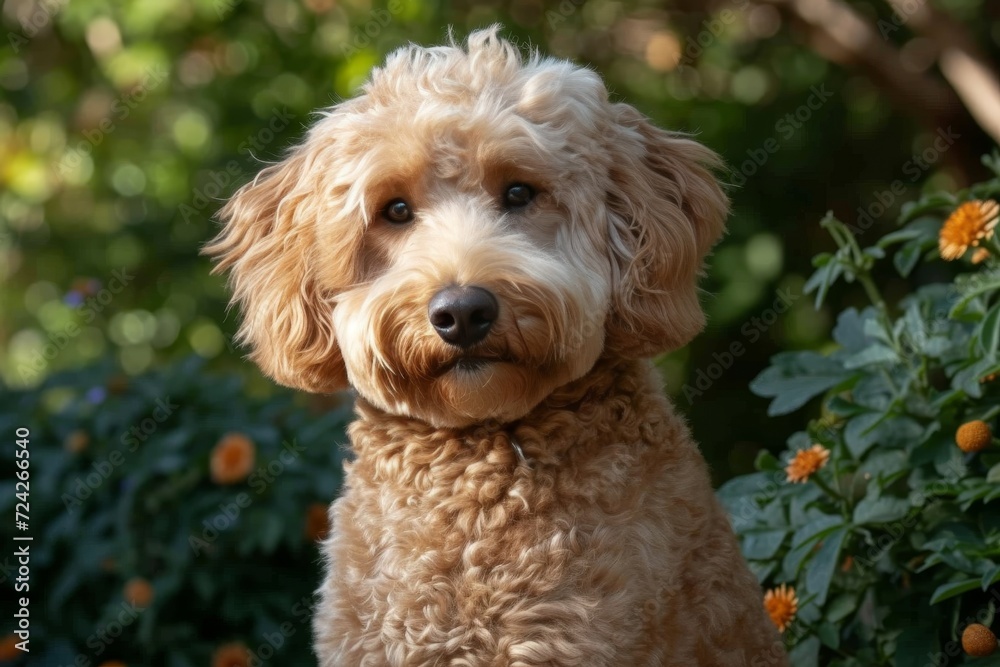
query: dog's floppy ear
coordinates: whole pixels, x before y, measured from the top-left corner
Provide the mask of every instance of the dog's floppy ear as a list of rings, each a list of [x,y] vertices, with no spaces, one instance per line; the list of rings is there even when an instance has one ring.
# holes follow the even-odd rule
[[[233,301],[241,306],[242,318],[237,340],[250,348],[250,357],[266,375],[287,386],[317,392],[333,391],[345,387],[347,382],[343,359],[335,339],[331,314],[334,305],[319,290],[310,269],[309,255],[315,243],[315,212],[309,202],[316,200],[315,167],[306,146],[299,146],[283,161],[263,169],[253,181],[241,187],[218,213],[225,227],[202,251],[217,261],[213,274],[229,270]]]
[[[618,103],[612,107],[614,119],[609,137],[611,180],[607,202],[610,227],[613,276],[612,310],[607,321],[608,348],[624,356],[647,357],[683,346],[703,328],[705,319],[698,300],[697,282],[705,255],[722,234],[729,203],[711,171],[721,164],[715,153],[688,137],[658,129],[632,107]]]

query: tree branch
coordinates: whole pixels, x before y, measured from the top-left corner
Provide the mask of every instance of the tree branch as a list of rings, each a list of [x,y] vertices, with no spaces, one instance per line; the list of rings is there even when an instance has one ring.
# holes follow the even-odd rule
[[[886,0],[903,22],[931,40],[937,45],[939,54],[938,63],[943,75],[961,99],[973,117],[995,142],[1000,143],[1000,76],[963,26],[949,15],[938,10],[927,1],[915,3],[905,0]]]

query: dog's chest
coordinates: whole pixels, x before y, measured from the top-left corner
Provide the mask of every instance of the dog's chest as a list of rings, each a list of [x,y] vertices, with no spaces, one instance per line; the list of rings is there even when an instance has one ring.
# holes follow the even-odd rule
[[[395,552],[413,580],[440,579],[441,575],[488,578],[512,576],[512,571],[534,561],[543,562],[550,570],[561,571],[577,558],[584,558],[595,530],[627,522],[623,508],[635,505],[635,495],[642,492],[629,483],[627,472],[636,463],[620,452],[616,461],[566,467],[530,460],[521,464],[502,448],[463,462],[458,456],[447,465],[412,469],[411,484],[378,483],[381,547]]]
[[[496,645],[500,637],[518,637],[527,643],[542,628],[589,628],[588,633],[599,633],[602,626],[619,628],[623,619],[632,619],[625,627],[642,627],[642,603],[654,583],[642,575],[649,548],[642,519],[641,448],[608,443],[595,458],[561,461],[562,465],[534,460],[518,465],[514,452],[500,447],[463,462],[459,451],[422,466],[382,463],[382,468],[359,461],[352,473],[365,476],[343,502],[368,542],[362,566],[340,569],[353,580],[344,582],[363,606],[364,625],[377,630],[382,643],[406,646],[407,655],[488,655],[511,650]],[[576,635],[557,645],[559,664],[586,664],[593,656],[572,654],[588,642]],[[406,469],[403,481],[397,474]]]

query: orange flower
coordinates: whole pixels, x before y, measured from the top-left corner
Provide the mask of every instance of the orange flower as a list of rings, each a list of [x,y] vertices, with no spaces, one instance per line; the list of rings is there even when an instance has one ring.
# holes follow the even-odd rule
[[[100,664],[99,667],[127,667],[125,663],[120,661],[109,661]]]
[[[249,667],[249,651],[243,643],[239,642],[235,642],[219,646],[215,651],[212,658],[212,667]]]
[[[318,503],[310,505],[307,511],[305,529],[305,534],[308,541],[313,542],[324,540],[329,533],[328,508],[325,504]]]
[[[990,445],[992,441],[992,434],[990,426],[986,422],[979,420],[974,420],[961,425],[957,430],[955,437],[956,443],[962,451],[968,453],[981,451]]]
[[[847,573],[853,568],[854,560],[852,556],[848,555],[844,560],[841,566],[841,571]]]
[[[991,655],[996,651],[998,643],[996,635],[986,626],[976,623],[967,626],[962,634],[962,645],[964,650],[968,655],[976,657],[986,657]]]
[[[814,444],[811,448],[798,451],[786,467],[787,482],[796,483],[803,483],[808,480],[810,476],[826,465],[831,452],[820,444]]]
[[[76,430],[69,434],[64,441],[64,448],[69,452],[75,454],[79,453],[85,450],[89,444],[90,439],[87,433],[81,430]]]
[[[212,452],[210,466],[212,480],[216,483],[222,485],[236,484],[246,479],[253,467],[255,460],[255,447],[252,441],[244,435],[239,433],[232,433],[224,436],[215,447]]]
[[[960,205],[946,220],[939,233],[939,249],[942,258],[950,261],[962,257],[969,248],[978,246],[980,241],[990,239],[1000,218],[1000,204],[992,200],[974,200]]]
[[[979,264],[989,258],[990,254],[989,250],[985,248],[978,248],[973,254],[970,259],[973,264]]]
[[[23,655],[23,652],[16,648],[16,644],[20,641],[17,636],[13,634],[9,634],[0,641],[0,661],[12,661]]]
[[[764,606],[767,613],[779,631],[784,632],[794,619],[798,609],[798,602],[794,588],[783,584],[766,592],[764,598]]]
[[[154,598],[154,592],[153,588],[148,581],[140,577],[136,577],[128,581],[123,590],[123,594],[125,601],[133,603],[137,608],[144,609],[149,607]]]

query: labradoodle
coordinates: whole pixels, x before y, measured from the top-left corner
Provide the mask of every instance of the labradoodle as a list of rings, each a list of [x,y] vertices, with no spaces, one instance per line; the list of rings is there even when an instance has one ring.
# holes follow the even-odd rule
[[[743,560],[725,513],[713,495],[704,458],[664,392],[649,358],[684,345],[705,325],[696,284],[705,255],[722,233],[728,201],[711,173],[719,161],[712,152],[684,135],[658,129],[631,106],[613,102],[594,71],[519,50],[491,28],[473,33],[465,45],[401,48],[376,69],[360,95],[327,109],[283,161],[266,168],[222,208],[223,229],[206,250],[228,276],[243,315],[239,335],[262,370],[279,383],[313,392],[355,389],[357,419],[348,430],[353,452],[342,497],[331,506],[332,533],[323,546],[328,568],[314,622],[316,652],[322,667],[379,666],[525,667],[738,666],[786,665],[781,642],[763,609],[760,587]]]

